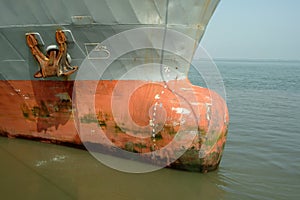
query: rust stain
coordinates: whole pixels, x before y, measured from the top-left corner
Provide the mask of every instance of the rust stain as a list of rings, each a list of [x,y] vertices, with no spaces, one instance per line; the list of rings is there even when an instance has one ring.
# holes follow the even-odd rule
[[[191,145],[183,156],[173,163],[171,167],[189,170],[206,172],[217,168],[222,155],[228,129],[228,111],[224,100],[217,94],[205,88],[194,86],[187,80],[170,81],[169,84],[178,91],[182,88],[189,87],[191,92],[185,97],[194,103],[184,109],[196,112],[197,123],[195,128],[193,120],[182,123],[183,114],[179,112],[184,111],[180,96],[171,90],[166,90],[159,99],[163,109],[157,111],[157,119],[158,130],[155,136],[156,147],[153,147],[153,138],[151,138],[151,130],[150,121],[153,116],[153,110],[158,98],[157,93],[161,92],[164,83],[140,81],[107,81],[97,81],[97,88],[95,96],[95,114],[90,110],[89,106],[83,107],[85,115],[79,116],[74,115],[72,110],[74,81],[13,81],[14,87],[18,88],[20,92],[28,94],[31,98],[26,99],[26,103],[15,96],[10,95],[11,91],[7,87],[5,81],[0,81],[0,93],[1,97],[0,110],[7,110],[6,115],[0,115],[0,135],[5,135],[11,137],[21,137],[57,143],[64,143],[82,146],[82,142],[94,142],[94,135],[98,132],[86,131],[85,141],[80,141],[75,122],[81,122],[87,131],[101,128],[103,136],[107,137],[115,146],[131,152],[140,153],[150,152],[162,148],[171,142],[180,128],[199,130],[198,136],[194,138]],[[117,95],[127,95],[128,100],[118,104],[118,116],[115,116],[112,110],[112,99],[114,90],[117,84],[121,92]],[[85,86],[77,91],[81,94],[77,98],[84,102],[91,98],[91,93],[89,85],[95,84],[95,81],[81,81]],[[214,101],[210,111],[211,115],[209,122],[206,116],[205,103],[211,103],[212,97]],[[128,88],[136,85],[142,85],[132,93],[128,93]],[[128,117],[142,128],[133,127],[128,121]],[[204,151],[206,155],[200,158],[199,151]],[[160,155],[161,159],[166,155]],[[213,133],[211,138],[209,133]],[[202,139],[207,136],[207,140]],[[106,146],[105,142],[101,145]]]
[[[29,48],[33,56],[39,64],[40,70],[34,74],[35,79],[36,78],[43,78],[55,76],[59,77],[60,76],[67,76],[75,72],[78,68],[77,66],[71,66],[68,59],[67,48],[67,41],[65,33],[61,30],[57,30],[56,33],[56,40],[58,44],[58,48],[56,49],[52,49],[47,52],[47,55],[44,55],[39,48],[39,44],[34,34],[26,34],[26,41]]]

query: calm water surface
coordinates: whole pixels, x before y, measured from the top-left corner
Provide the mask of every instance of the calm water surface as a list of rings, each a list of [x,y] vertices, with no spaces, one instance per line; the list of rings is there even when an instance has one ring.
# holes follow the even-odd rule
[[[116,171],[103,165],[96,160],[86,151],[54,145],[18,139],[0,138],[0,158],[1,162],[0,179],[0,191],[1,199],[117,199],[190,199],[300,199],[300,67],[300,62],[282,62],[218,61],[217,65],[223,77],[227,95],[227,100],[231,118],[228,139],[220,167],[217,171],[206,174],[192,173],[167,169],[145,174],[129,174]],[[194,83],[200,80],[192,70],[191,78]]]

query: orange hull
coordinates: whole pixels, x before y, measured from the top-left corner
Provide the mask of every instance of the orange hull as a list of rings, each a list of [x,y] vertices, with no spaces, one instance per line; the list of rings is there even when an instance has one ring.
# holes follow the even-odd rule
[[[159,165],[162,159],[170,160],[168,166],[182,169],[205,172],[217,168],[221,159],[228,127],[228,113],[225,101],[216,93],[204,88],[194,86],[187,80],[176,80],[166,83],[158,82],[125,80],[77,81],[53,81],[19,80],[17,81],[0,81],[0,93],[1,97],[0,108],[0,134],[9,137],[20,137],[55,143],[67,144],[82,147],[86,144],[101,145],[101,150],[113,154],[116,148],[142,155],[146,161]],[[184,154],[177,158],[173,150],[184,148]],[[148,153],[157,151],[156,158],[150,158]],[[173,148],[164,148],[169,145]],[[182,133],[179,138],[175,136]]]

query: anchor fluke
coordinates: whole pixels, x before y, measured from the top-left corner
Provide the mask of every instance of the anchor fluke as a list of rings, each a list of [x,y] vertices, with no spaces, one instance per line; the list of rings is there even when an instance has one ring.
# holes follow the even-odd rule
[[[43,78],[57,76],[57,77],[64,76],[68,76],[78,70],[78,66],[70,66],[71,58],[67,51],[67,39],[65,33],[61,30],[57,30],[55,35],[58,46],[54,45],[50,45],[47,49],[47,54],[45,55],[42,53],[39,47],[39,43],[34,33],[26,33],[26,40],[27,44],[30,49],[32,54],[39,64],[40,70],[35,73],[34,76],[36,78]]]

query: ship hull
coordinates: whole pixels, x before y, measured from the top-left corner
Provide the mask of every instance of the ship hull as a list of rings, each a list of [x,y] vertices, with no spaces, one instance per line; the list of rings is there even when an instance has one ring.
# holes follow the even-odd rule
[[[57,0],[55,2],[30,0],[30,2],[21,1],[17,4],[4,2],[0,10],[0,39],[2,59],[0,63],[0,135],[13,138],[17,137],[68,145],[84,148],[92,152],[103,152],[131,159],[137,155],[143,161],[162,167],[166,166],[193,171],[209,171],[217,168],[221,159],[228,128],[228,112],[224,99],[214,92],[208,89],[192,85],[187,77],[193,56],[204,33],[207,24],[220,0],[147,0],[143,1],[137,0],[77,0],[73,1]],[[48,52],[55,45],[60,47]],[[126,151],[131,155],[126,157]]]
[[[188,80],[183,80],[169,81],[167,88],[164,82],[157,82],[137,80],[105,81],[4,81],[0,81],[0,91],[2,100],[0,106],[2,113],[0,117],[0,134],[4,136],[26,138],[45,142],[69,145],[81,148],[93,145],[92,151],[99,151],[114,154],[116,148],[137,154],[144,158],[147,163],[161,165],[161,159],[169,159],[168,166],[188,170],[204,172],[218,168],[226,140],[228,120],[228,113],[225,102],[219,95],[207,89],[192,85]],[[174,144],[171,149],[166,149],[167,154],[156,153],[156,158],[150,158],[148,153],[158,151],[174,141],[177,134],[187,134],[181,140]],[[183,154],[176,159],[174,151],[185,146]],[[156,98],[159,93],[161,98]],[[212,105],[209,109],[207,105]]]

